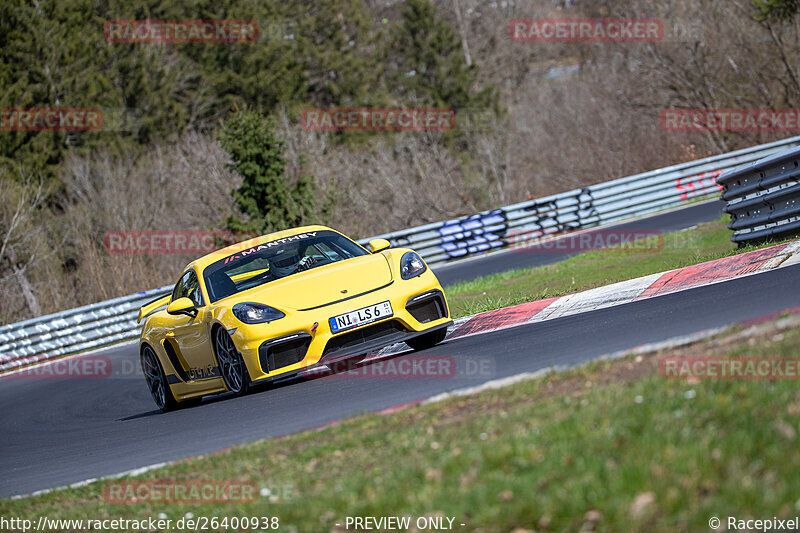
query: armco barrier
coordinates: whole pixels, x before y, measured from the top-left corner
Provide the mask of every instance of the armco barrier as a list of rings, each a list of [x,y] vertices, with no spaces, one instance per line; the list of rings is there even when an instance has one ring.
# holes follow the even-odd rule
[[[517,204],[448,221],[435,223],[382,235],[395,246],[408,246],[418,251],[430,265],[436,266],[465,257],[537,239],[544,236],[606,225],[689,203],[694,200],[713,197],[721,189],[715,180],[724,171],[800,144],[800,136],[784,140],[677,165]]]
[[[731,241],[741,244],[800,233],[800,149],[794,148],[777,153],[755,162],[729,171],[719,177],[718,182],[723,188],[722,197],[727,203],[725,211],[731,214],[731,220],[728,227],[734,231]]]
[[[409,246],[418,251],[432,267],[549,235],[606,225],[715,196],[720,188],[715,179],[725,170],[758,160],[788,148],[800,146],[800,136],[623,178],[448,221],[435,223],[378,236],[389,240],[393,246]],[[146,302],[169,293],[171,286],[156,289],[0,327],[0,372],[36,362],[136,338],[140,332],[136,319],[139,307]]]

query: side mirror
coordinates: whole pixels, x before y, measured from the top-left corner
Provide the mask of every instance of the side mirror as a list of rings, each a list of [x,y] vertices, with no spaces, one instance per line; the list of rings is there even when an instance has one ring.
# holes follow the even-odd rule
[[[374,239],[368,242],[367,248],[372,254],[377,253],[387,249],[391,247],[391,243],[385,239]]]
[[[183,297],[175,300],[168,304],[167,311],[170,315],[178,315],[182,314],[193,317],[197,316],[198,312],[193,301],[187,297]]]

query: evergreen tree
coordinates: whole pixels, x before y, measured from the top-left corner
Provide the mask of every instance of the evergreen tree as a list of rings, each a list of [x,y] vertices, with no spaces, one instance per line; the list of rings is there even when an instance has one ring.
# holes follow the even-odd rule
[[[57,174],[58,166],[68,151],[85,151],[97,146],[120,147],[133,144],[146,145],[155,140],[180,134],[196,115],[195,109],[207,107],[211,97],[201,94],[202,82],[192,64],[167,45],[107,43],[103,32],[104,22],[118,18],[145,18],[152,12],[151,0],[133,0],[113,9],[93,0],[43,0],[33,3],[22,0],[9,0],[0,4],[0,60],[5,66],[0,72],[0,108],[98,108],[104,114],[102,131],[46,131],[42,132],[0,131],[0,165],[9,166],[12,161],[34,173],[53,178]]]
[[[428,105],[449,107],[457,109],[486,108],[493,103],[492,89],[488,88],[474,93],[476,66],[467,66],[458,37],[452,27],[437,14],[435,5],[428,0],[409,0],[402,12],[403,22],[393,33],[387,56],[393,64],[387,77],[394,95],[418,105]]]
[[[258,42],[219,46],[204,46],[180,45],[181,53],[196,61],[204,76],[228,105],[240,105],[269,110],[281,105],[294,109],[308,105],[331,106],[364,105],[374,94],[378,79],[375,64],[380,62],[374,49],[369,12],[361,0],[328,0],[288,2],[281,0],[199,0],[194,17],[255,20],[259,27]]]
[[[272,120],[252,111],[241,111],[235,113],[229,118],[219,136],[222,145],[232,155],[233,169],[243,177],[243,184],[232,194],[241,209],[249,218],[242,221],[231,215],[225,222],[227,228],[234,231],[265,233],[300,225],[315,211],[315,190],[311,178],[301,177],[293,184],[288,183],[285,173],[284,144],[276,137]]]
[[[800,0],[753,0],[753,5],[758,11],[756,16],[757,20],[764,22],[770,20],[787,20],[795,16],[800,9]]]

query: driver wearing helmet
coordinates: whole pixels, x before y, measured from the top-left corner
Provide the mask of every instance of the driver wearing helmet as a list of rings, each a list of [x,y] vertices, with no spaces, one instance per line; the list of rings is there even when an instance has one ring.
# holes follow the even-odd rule
[[[302,256],[297,248],[293,250],[280,250],[269,259],[269,267],[271,272],[278,277],[284,277],[297,272],[305,270],[314,265],[317,261],[313,258],[309,256]]]

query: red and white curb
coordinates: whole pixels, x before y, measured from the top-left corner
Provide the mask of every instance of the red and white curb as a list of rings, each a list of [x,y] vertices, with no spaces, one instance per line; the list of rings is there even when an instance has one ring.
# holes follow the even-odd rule
[[[787,243],[642,277],[560,297],[526,303],[458,319],[448,333],[447,340],[476,334],[496,331],[523,324],[543,321],[614,306],[742,277],[800,263],[800,240]]]

